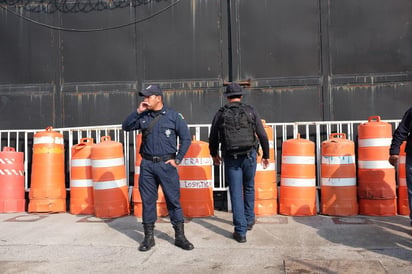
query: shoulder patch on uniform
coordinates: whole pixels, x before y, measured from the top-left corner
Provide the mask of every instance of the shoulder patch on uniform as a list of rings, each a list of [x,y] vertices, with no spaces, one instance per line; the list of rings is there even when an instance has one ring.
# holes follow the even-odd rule
[[[180,113],[178,113],[178,116],[183,120],[184,120],[184,116]]]

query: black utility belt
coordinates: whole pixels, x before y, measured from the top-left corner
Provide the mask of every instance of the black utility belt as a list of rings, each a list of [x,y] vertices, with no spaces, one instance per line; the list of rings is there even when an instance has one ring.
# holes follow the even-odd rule
[[[161,162],[163,162],[171,159],[175,159],[175,154],[170,154],[159,156],[155,156],[142,153],[141,155],[143,159],[145,159],[156,163]]]

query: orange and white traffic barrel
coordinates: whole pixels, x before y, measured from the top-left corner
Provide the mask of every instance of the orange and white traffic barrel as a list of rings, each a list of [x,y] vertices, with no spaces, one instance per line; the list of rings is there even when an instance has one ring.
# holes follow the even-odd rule
[[[78,144],[72,147],[71,171],[70,174],[70,210],[71,214],[87,215],[91,215],[94,213],[93,190],[91,154],[93,143],[93,138],[82,138]]]
[[[354,142],[346,139],[346,134],[342,133],[334,133],[330,135],[329,140],[322,142],[321,180],[321,210],[322,214],[340,216],[349,216],[358,214],[357,190],[356,181],[356,173],[355,150]]]
[[[135,165],[134,182],[134,186],[132,190],[133,204],[133,215],[137,217],[142,217],[142,213],[143,207],[142,201],[139,190],[140,165],[142,160],[142,158],[139,152],[142,140],[142,134],[136,134],[136,146]],[[159,187],[158,192],[158,198],[156,204],[157,216],[163,217],[168,215],[168,211],[165,198],[161,187]]]
[[[66,197],[65,176],[64,153],[64,139],[61,133],[54,131],[52,127],[48,127],[43,131],[35,134],[33,140],[33,153],[32,164],[31,181],[29,195],[30,202],[29,200],[28,212],[66,212]]]
[[[307,216],[316,215],[316,179],[315,156],[315,146],[313,141],[300,138],[300,134],[298,134],[297,138],[284,141],[282,145],[281,181],[280,191],[279,212],[281,214],[295,216]]]
[[[399,215],[408,215],[409,217],[410,212],[408,200],[408,190],[406,180],[406,151],[405,153],[406,142],[403,142],[400,148],[399,160],[398,169],[398,212]]]
[[[24,156],[23,152],[16,152],[14,148],[10,147],[4,147],[2,152],[0,152],[0,213],[25,212],[25,202],[24,175],[24,166],[23,162]]]
[[[136,142],[135,163],[134,182],[134,186],[132,190],[133,211],[133,215],[138,217],[142,217],[142,202],[139,190],[139,183],[138,185],[140,174],[140,166],[142,159],[142,158],[139,152],[142,140],[142,134],[137,134],[135,138]]]
[[[396,187],[395,168],[388,162],[389,154],[389,150],[392,138],[392,128],[390,124],[380,121],[380,116],[371,116],[366,123],[358,125],[358,185],[359,213],[363,215],[382,216],[387,216],[396,215],[397,211],[396,192]]]
[[[100,143],[93,145],[91,154],[92,164],[92,175],[94,194],[93,192],[94,204],[94,213],[96,217],[105,218],[111,218],[123,216],[129,214],[128,188],[126,176],[122,143],[111,141],[110,136],[103,136]]]
[[[181,162],[178,168],[180,183],[180,191],[181,195],[180,200],[184,216],[189,217],[197,217],[214,216],[213,190],[213,178],[212,180],[213,172],[213,162],[209,154],[208,143],[201,141],[193,140],[187,152]]]
[[[260,146],[259,152],[257,158],[257,166],[255,176],[255,202],[254,211],[257,216],[268,216],[277,214],[277,191],[276,172],[276,168],[274,152],[273,132],[271,127],[266,125],[265,121],[262,120],[263,125],[269,141],[269,164],[267,168],[263,170],[261,163],[263,152]]]

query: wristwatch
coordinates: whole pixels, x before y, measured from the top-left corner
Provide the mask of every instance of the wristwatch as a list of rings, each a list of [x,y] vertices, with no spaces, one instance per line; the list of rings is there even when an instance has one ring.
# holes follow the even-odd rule
[[[175,162],[178,166],[181,162],[180,160],[176,158],[175,161]]]

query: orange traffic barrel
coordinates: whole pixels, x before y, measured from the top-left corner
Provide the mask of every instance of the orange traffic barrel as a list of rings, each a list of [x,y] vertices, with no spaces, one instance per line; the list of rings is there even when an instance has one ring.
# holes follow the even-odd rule
[[[25,201],[24,194],[25,196],[24,181],[24,166],[23,162],[24,156],[23,152],[16,152],[14,148],[10,147],[4,147],[2,152],[0,152],[0,213],[23,212],[25,211]]]
[[[284,141],[282,145],[281,181],[280,191],[279,212],[281,214],[295,216],[305,216],[316,215],[316,179],[315,156],[315,146],[313,141],[300,138],[300,134],[298,134],[297,138]]]
[[[366,123],[358,125],[358,185],[359,213],[363,215],[382,216],[387,216],[396,215],[397,211],[396,194],[396,187],[395,168],[388,163],[389,153],[389,149],[392,138],[392,128],[390,124],[380,121],[380,116],[371,116]]]
[[[54,131],[52,127],[48,127],[43,131],[35,134],[33,140],[33,152],[32,165],[31,182],[29,194],[29,200],[28,212],[66,212],[66,192],[65,181],[64,158],[64,139],[61,133]]]
[[[90,215],[94,213],[93,190],[91,154],[93,143],[93,138],[82,138],[78,144],[72,147],[71,169],[70,176],[70,210],[71,214],[82,215]]]
[[[342,133],[332,133],[329,138],[329,140],[322,142],[321,180],[321,210],[322,214],[340,216],[349,216],[358,214],[357,190],[356,183],[356,173],[355,150],[354,142],[346,139],[346,134]]]
[[[255,175],[255,202],[254,211],[257,216],[268,216],[277,214],[277,190],[276,173],[276,169],[274,151],[273,132],[271,127],[266,125],[265,121],[262,120],[263,125],[269,141],[269,166],[264,170],[261,163],[263,152],[260,147],[259,152],[257,158],[257,167]]]
[[[214,212],[213,193],[213,182],[212,178],[213,174],[213,163],[209,153],[208,143],[201,141],[193,140],[187,152],[181,162],[178,168],[180,183],[180,189],[181,195],[180,200],[184,216],[189,217],[196,217],[213,216]]]
[[[398,214],[401,215],[409,215],[410,213],[409,205],[408,200],[408,190],[406,180],[406,151],[405,153],[406,142],[403,142],[400,148],[399,160],[398,169]]]
[[[103,136],[100,143],[92,146],[91,156],[92,162],[92,175],[94,194],[93,192],[94,204],[94,213],[96,217],[105,218],[111,218],[123,216],[129,214],[128,189],[126,178],[126,176],[122,144],[111,140],[110,136]]]
[[[140,165],[142,160],[142,158],[139,152],[142,140],[142,135],[137,133],[136,138],[136,146],[135,165],[134,182],[134,186],[132,190],[133,204],[133,215],[137,217],[142,217],[142,212],[143,206],[142,201],[139,190]],[[168,211],[165,198],[161,187],[159,187],[158,192],[158,198],[156,204],[157,216],[163,217],[168,215]]]

